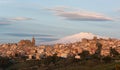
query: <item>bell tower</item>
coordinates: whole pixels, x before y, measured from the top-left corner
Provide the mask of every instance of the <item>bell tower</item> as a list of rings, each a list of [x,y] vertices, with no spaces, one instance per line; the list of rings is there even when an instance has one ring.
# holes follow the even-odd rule
[[[32,41],[32,45],[35,46],[35,39],[33,35]]]

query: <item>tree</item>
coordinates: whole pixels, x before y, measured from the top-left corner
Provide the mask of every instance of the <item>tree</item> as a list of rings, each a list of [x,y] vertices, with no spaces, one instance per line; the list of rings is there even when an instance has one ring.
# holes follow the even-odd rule
[[[101,54],[102,44],[99,42],[96,43],[97,49],[98,50],[96,50],[94,55],[99,59],[102,60]]]
[[[90,54],[89,51],[85,50],[80,54],[78,54],[82,57],[80,58],[84,60],[85,58],[85,60],[88,59]]]
[[[110,47],[110,56],[113,57],[120,55],[119,54],[115,49],[115,48]]]

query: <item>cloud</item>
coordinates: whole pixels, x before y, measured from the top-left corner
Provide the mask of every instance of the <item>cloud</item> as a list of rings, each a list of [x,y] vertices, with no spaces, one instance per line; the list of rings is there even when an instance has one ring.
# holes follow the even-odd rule
[[[34,37],[32,36],[39,37],[53,37],[53,35],[45,34],[35,34],[23,33],[4,33],[4,35],[14,36],[19,37]]]
[[[22,17],[17,17],[13,18],[9,18],[9,20],[21,21],[30,20],[32,20],[32,18]]]
[[[77,9],[73,9],[68,7],[55,7],[57,8],[52,8],[46,9],[52,11],[56,14],[54,15],[56,15],[68,20],[82,21],[111,21],[114,19],[112,18],[111,18],[102,14],[93,12],[85,11]]]
[[[0,18],[0,25],[8,25],[12,22],[7,19],[5,18]]]
[[[32,18],[22,17],[10,18],[8,18],[0,17],[0,25],[8,25],[14,23],[14,21],[23,21],[32,20]]]
[[[119,13],[120,12],[120,8],[119,8],[114,11]]]
[[[36,41],[39,45],[40,42],[46,42],[50,41],[59,40],[53,36],[55,35],[45,34],[37,34],[25,33],[4,33],[3,35],[11,36],[15,37],[19,37],[19,38],[23,37],[23,38],[27,37],[31,37],[32,38],[34,36],[36,40]]]
[[[53,41],[58,40],[57,38],[46,38],[42,37],[44,38],[34,38],[38,41],[43,42]]]

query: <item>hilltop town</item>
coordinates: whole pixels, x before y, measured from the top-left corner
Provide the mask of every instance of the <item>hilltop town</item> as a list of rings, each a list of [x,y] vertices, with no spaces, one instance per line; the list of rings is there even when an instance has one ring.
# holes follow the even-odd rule
[[[3,44],[0,45],[0,56],[3,57],[15,58],[18,57],[16,58],[26,57],[26,60],[30,60],[34,59],[39,60],[43,58],[45,58],[49,56],[53,56],[55,54],[59,57],[66,58],[72,56],[76,58],[76,59],[80,59],[81,57],[82,56],[78,55],[84,51],[88,51],[91,55],[94,54],[98,53],[98,50],[101,56],[114,56],[111,53],[111,49],[113,49],[117,52],[120,53],[120,40],[116,39],[110,39],[112,38],[106,39],[101,39],[103,38],[97,39],[97,37],[92,38],[94,39],[82,39],[82,41],[73,43],[63,44],[48,45],[44,45],[36,46],[35,43],[35,38],[32,38],[32,41],[28,40],[22,40],[17,43],[13,43]]]

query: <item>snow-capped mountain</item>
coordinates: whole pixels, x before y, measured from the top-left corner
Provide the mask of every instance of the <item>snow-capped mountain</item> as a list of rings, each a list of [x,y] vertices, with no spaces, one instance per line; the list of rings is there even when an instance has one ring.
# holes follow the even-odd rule
[[[60,43],[64,44],[68,43],[72,43],[80,41],[84,38],[88,39],[92,39],[96,36],[98,39],[101,38],[108,39],[108,37],[104,37],[90,33],[86,32],[83,32],[69,36],[65,37],[55,41],[48,42],[42,43],[45,44],[55,44]]]

